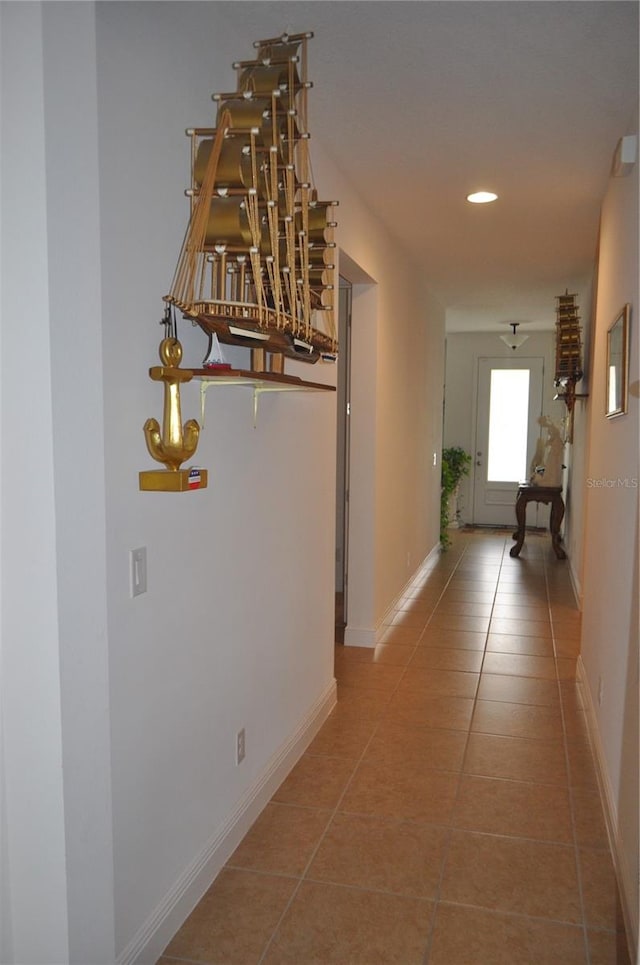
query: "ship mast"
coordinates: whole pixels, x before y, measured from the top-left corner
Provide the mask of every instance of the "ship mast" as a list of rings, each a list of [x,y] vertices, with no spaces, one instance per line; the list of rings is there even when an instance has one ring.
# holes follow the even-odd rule
[[[307,122],[307,96],[311,85],[307,78],[307,45],[311,32],[257,41],[255,60],[235,63],[237,90],[212,96],[217,105],[216,127],[188,129],[192,144],[191,215],[169,294],[165,299],[223,342],[245,345],[261,344],[267,351],[315,362],[321,354],[337,352],[337,335],[334,308],[333,207],[337,202],[318,201],[311,171]]]

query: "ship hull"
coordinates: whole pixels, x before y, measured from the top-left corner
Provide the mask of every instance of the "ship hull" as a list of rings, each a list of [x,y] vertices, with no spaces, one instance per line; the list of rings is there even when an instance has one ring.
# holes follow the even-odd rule
[[[289,358],[313,364],[323,355],[330,355],[336,352],[335,340],[314,329],[307,333],[294,332],[292,323],[277,326],[271,322],[270,316],[276,313],[263,309],[261,322],[258,308],[245,305],[237,306],[231,303],[227,306],[204,303],[191,308],[169,300],[208,334],[215,334],[220,342],[284,355]]]

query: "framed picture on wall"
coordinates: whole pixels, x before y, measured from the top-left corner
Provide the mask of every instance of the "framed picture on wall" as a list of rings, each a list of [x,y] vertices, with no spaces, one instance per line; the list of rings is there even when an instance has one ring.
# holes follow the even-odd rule
[[[606,390],[606,418],[612,418],[626,413],[628,400],[628,357],[630,310],[630,305],[626,303],[614,320],[607,333]]]

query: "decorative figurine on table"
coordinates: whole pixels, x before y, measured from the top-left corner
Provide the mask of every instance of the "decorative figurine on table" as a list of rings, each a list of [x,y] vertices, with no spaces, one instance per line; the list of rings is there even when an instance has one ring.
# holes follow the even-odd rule
[[[559,426],[548,416],[541,416],[538,420],[538,424],[547,430],[546,439],[539,438],[530,469],[530,484],[546,487],[556,487],[562,485],[563,458],[565,442]]]

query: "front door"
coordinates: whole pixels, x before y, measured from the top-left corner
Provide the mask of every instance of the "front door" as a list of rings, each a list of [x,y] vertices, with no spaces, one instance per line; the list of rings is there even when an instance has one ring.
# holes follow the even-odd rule
[[[476,432],[473,513],[473,523],[480,525],[512,525],[514,521],[514,507],[518,484],[528,478],[530,462],[533,456],[540,431],[538,420],[542,413],[544,359],[535,358],[479,358],[478,363],[478,399],[476,417]]]

